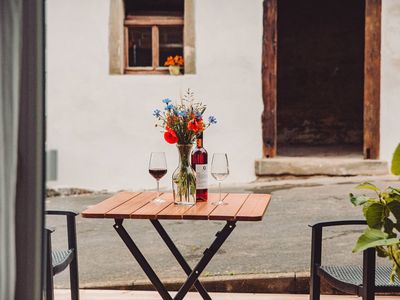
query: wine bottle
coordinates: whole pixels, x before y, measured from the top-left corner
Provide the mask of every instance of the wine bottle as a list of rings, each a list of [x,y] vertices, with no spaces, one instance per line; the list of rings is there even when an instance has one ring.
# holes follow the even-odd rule
[[[191,157],[192,168],[196,171],[196,201],[208,201],[208,169],[207,165],[208,161],[208,155],[206,151],[203,146],[203,133],[200,133],[196,139],[196,146],[192,152]]]

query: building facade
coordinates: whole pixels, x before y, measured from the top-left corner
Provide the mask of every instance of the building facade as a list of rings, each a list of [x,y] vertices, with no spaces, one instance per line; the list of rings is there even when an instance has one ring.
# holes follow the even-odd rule
[[[207,104],[207,113],[217,116],[218,123],[206,131],[204,138],[205,146],[211,156],[213,152],[228,152],[231,172],[226,182],[235,183],[249,182],[255,179],[254,162],[265,154],[261,118],[264,108],[262,77],[263,47],[263,33],[266,27],[263,1],[223,0],[186,0],[183,15],[183,49],[186,62],[184,75],[172,76],[165,73],[126,72],[126,42],[125,38],[126,4],[121,0],[105,0],[69,1],[53,0],[47,2],[47,148],[58,150],[58,177],[49,186],[72,186],[99,190],[146,189],[156,186],[154,180],[148,173],[148,160],[151,151],[166,151],[168,163],[168,173],[160,185],[169,189],[171,175],[177,164],[178,155],[174,145],[166,144],[159,130],[154,125],[153,109],[162,107],[161,99],[165,98],[178,99],[189,88],[193,90],[198,99]],[[381,43],[380,142],[380,159],[390,161],[392,153],[400,138],[398,120],[400,85],[400,2],[396,0],[384,0],[382,4]],[[281,131],[278,119],[278,135],[290,138],[290,132],[296,132],[283,126]],[[354,134],[346,140],[356,139],[358,132],[354,129]],[[322,144],[313,138],[313,146]],[[284,80],[279,85],[285,90]],[[278,113],[280,92],[278,87]],[[153,1],[161,5],[163,1]],[[352,48],[351,42],[347,47]]]

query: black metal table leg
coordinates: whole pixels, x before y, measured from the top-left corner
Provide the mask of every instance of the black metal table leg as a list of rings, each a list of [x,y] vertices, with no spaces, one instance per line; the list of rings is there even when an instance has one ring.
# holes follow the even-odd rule
[[[130,251],[150,280],[161,296],[165,300],[172,300],[172,298],[165,287],[147,261],[141,252],[131,238],[125,229],[122,224],[123,220],[121,219],[115,219],[115,224],[113,226]]]
[[[191,268],[175,245],[170,237],[161,224],[158,220],[150,220],[153,225],[172,253],[184,271],[188,276],[192,273],[192,269]],[[202,297],[205,300],[212,300],[208,293],[201,283],[197,280],[193,283],[196,289]]]
[[[182,300],[186,295],[191,287],[194,285],[203,298],[205,300],[212,300],[205,289],[197,279],[225,241],[229,236],[236,226],[236,221],[228,221],[221,231],[217,232],[216,237],[210,247],[205,250],[203,256],[194,269],[192,270],[169,236],[161,225],[157,220],[150,220],[176,259],[188,276],[187,279],[173,299],[172,297],[171,297],[164,285],[151,267],[122,224],[124,219],[115,219],[114,227],[117,232],[134,257],[159,293],[163,300]]]
[[[229,236],[236,226],[236,221],[227,221],[227,223],[221,231],[216,234],[216,238],[213,242],[210,247],[205,250],[202,258],[193,270],[182,287],[181,287],[176,295],[175,294],[174,300],[182,300],[188,292],[192,286],[197,280],[200,275],[212,258],[216,253],[225,241]]]

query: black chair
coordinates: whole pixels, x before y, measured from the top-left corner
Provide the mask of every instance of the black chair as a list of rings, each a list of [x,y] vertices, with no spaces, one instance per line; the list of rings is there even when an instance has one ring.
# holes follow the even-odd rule
[[[48,210],[45,215],[51,215],[66,216],[67,224],[68,245],[68,249],[64,250],[52,250],[51,233],[55,230],[46,229],[47,246],[46,259],[47,266],[46,275],[46,300],[54,300],[54,295],[53,276],[63,271],[69,266],[70,276],[71,300],[79,300],[79,286],[78,267],[77,252],[76,229],[76,224],[75,217],[79,214],[69,211],[64,211]]]
[[[324,227],[340,226],[347,225],[367,225],[366,221],[362,220],[349,220],[343,221],[322,222],[311,225],[312,229],[311,263],[310,282],[310,300],[320,300],[320,279],[323,278],[333,287],[345,293],[361,296],[363,300],[373,300],[376,292],[400,292],[400,283],[398,278],[395,279],[395,283],[391,284],[389,278],[391,270],[391,266],[376,266],[376,251],[374,248],[368,249],[363,252],[363,266],[325,266],[321,264],[322,238],[322,231]]]

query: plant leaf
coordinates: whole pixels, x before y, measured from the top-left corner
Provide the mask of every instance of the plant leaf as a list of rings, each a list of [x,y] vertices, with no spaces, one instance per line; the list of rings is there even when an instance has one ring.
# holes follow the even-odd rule
[[[380,246],[387,246],[399,243],[400,241],[398,238],[392,238],[388,239],[387,237],[388,235],[381,231],[382,230],[367,228],[364,232],[359,238],[354,248],[353,247],[353,252],[357,252],[365,250],[369,248]]]
[[[367,223],[370,228],[381,229],[382,225],[383,225],[383,221],[385,217],[385,206],[380,203],[371,203],[370,205],[366,206],[366,208],[364,212]]]
[[[395,223],[390,219],[386,217],[385,217],[383,222],[384,232],[387,233],[389,238],[393,238],[397,236],[396,235],[393,231],[394,227],[395,227]]]
[[[388,187],[388,189],[392,194],[396,194],[394,195],[400,196],[400,189],[392,187]]]
[[[386,204],[392,214],[394,215],[397,221],[399,221],[400,219],[400,201],[396,200],[398,199],[394,199]]]
[[[368,182],[364,182],[360,184],[355,188],[360,189],[367,189],[372,190],[378,192],[380,192],[380,189],[374,185]]]
[[[359,206],[365,204],[369,199],[370,198],[364,195],[358,196],[353,195],[355,194],[350,193],[350,199],[351,203],[355,206]]]
[[[391,171],[394,175],[400,175],[400,145],[399,143],[395,150],[392,158]]]

